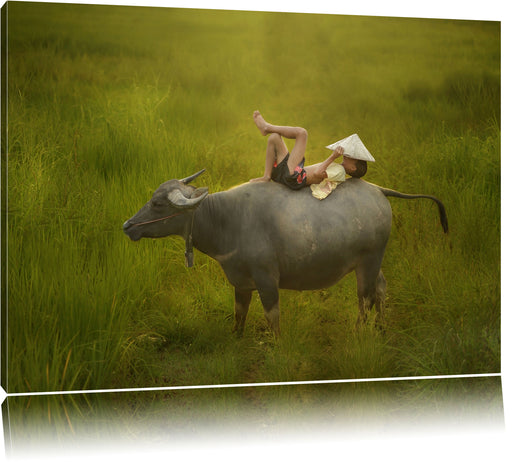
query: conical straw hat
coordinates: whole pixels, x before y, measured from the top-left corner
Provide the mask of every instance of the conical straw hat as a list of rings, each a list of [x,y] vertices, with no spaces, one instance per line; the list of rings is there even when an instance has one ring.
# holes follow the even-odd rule
[[[371,154],[364,145],[361,140],[357,134],[353,134],[348,137],[334,143],[326,147],[334,151],[337,147],[342,146],[344,149],[344,156],[360,160],[366,161],[375,162],[375,160]]]

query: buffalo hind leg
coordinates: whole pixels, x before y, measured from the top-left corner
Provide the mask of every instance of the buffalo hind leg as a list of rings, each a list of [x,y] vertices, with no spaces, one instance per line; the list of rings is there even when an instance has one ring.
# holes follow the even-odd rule
[[[357,323],[357,327],[366,322],[368,314],[377,301],[377,309],[379,313],[378,317],[379,323],[383,315],[383,306],[385,295],[385,280],[380,268],[382,257],[378,258],[374,256],[361,262],[356,269],[358,299],[359,307],[359,313]]]
[[[238,336],[242,336],[243,334],[246,318],[252,296],[252,291],[241,291],[235,288],[235,323],[233,328],[233,332],[236,332]]]
[[[384,329],[384,321],[385,303],[387,284],[382,271],[380,271],[376,281],[376,300],[375,304],[377,312],[376,322],[376,326],[380,329]]]

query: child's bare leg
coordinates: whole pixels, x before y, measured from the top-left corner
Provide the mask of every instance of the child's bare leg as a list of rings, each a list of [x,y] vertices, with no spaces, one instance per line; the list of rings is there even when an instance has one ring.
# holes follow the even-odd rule
[[[307,185],[322,183],[323,179],[327,178],[327,173],[326,171],[329,165],[337,158],[343,155],[343,148],[338,148],[322,163],[315,164],[305,167],[307,174]]]
[[[265,171],[263,177],[252,179],[249,181],[254,182],[259,182],[270,181],[271,177],[272,169],[275,162],[280,163],[288,152],[288,150],[285,144],[280,135],[276,133],[272,133],[268,139],[266,154],[265,167]]]
[[[295,144],[290,154],[288,161],[288,167],[291,175],[293,174],[295,167],[301,162],[304,157],[307,141],[307,132],[304,128],[288,126],[279,126],[271,124],[265,121],[258,110],[253,113],[253,120],[264,137],[270,133],[275,133],[289,139],[295,139]]]

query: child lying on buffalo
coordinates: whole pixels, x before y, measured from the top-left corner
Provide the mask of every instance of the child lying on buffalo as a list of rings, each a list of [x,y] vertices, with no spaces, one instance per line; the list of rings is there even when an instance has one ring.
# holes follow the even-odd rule
[[[354,177],[362,177],[366,172],[367,166],[365,161],[351,156],[349,152],[345,153],[344,148],[337,143],[329,147],[334,151],[324,162],[304,167],[305,155],[308,134],[304,128],[287,126],[276,126],[265,121],[258,110],[253,113],[254,122],[263,136],[269,135],[266,153],[265,169],[263,177],[252,179],[251,182],[261,182],[273,180],[281,183],[295,190],[309,185],[321,183],[327,176],[327,169],[337,157],[344,156],[341,164],[344,168],[346,173]],[[295,139],[294,148],[289,152],[282,138]]]

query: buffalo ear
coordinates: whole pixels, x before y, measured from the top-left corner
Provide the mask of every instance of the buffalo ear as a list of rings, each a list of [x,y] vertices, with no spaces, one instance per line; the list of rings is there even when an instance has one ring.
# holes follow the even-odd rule
[[[202,187],[195,189],[194,192],[193,192],[190,197],[192,199],[202,196],[206,193],[207,195],[208,191],[208,188],[206,187]]]
[[[184,178],[180,180],[182,183],[187,184],[189,183],[206,171],[203,169],[198,172],[188,177]]]

